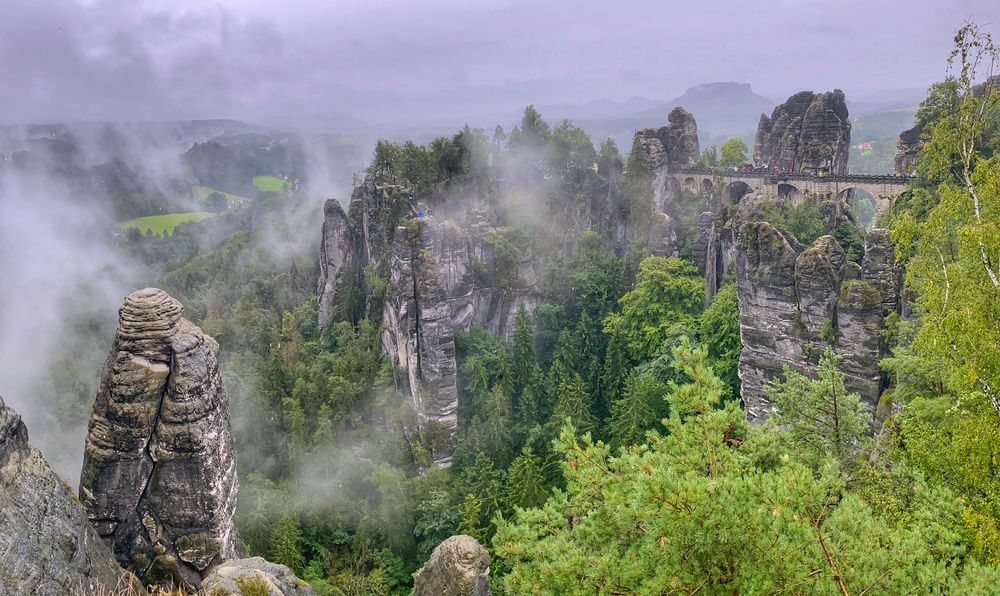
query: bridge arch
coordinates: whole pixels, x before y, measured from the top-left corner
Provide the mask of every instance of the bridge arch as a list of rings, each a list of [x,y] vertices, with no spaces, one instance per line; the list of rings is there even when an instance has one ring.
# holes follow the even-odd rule
[[[714,189],[714,184],[711,178],[703,178],[700,184],[701,194],[705,196],[710,196]]]
[[[784,182],[777,183],[777,194],[779,199],[783,200],[787,200],[791,202],[795,205],[799,204],[803,198],[803,193],[797,186]]]
[[[695,178],[690,176],[683,179],[682,183],[682,187],[683,191],[692,194],[697,194],[699,189],[698,184]]]
[[[878,199],[869,191],[860,187],[850,187],[840,191],[837,199],[844,204],[858,226],[866,232],[870,230],[875,226],[880,212]]]
[[[742,180],[735,180],[726,185],[724,190],[723,197],[729,204],[737,204],[748,194],[752,193],[754,190],[748,183]]]

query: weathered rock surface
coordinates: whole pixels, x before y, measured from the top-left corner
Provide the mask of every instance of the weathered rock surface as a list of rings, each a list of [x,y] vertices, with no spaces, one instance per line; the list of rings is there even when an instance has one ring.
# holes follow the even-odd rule
[[[91,525],[84,510],[75,498],[68,485],[53,472],[39,451],[29,443],[27,429],[19,416],[0,399],[0,594],[58,596],[69,594],[87,594],[127,587],[132,582],[137,594],[145,593],[141,586],[118,566],[112,554]]]
[[[642,129],[636,132],[635,142],[640,144],[647,159],[647,163],[655,170],[665,166],[669,169],[692,167],[700,159],[700,148],[698,139],[697,126],[694,116],[681,107],[676,107],[668,115],[668,125],[657,129]]]
[[[266,588],[269,596],[311,596],[315,593],[307,583],[300,579],[286,566],[269,562],[260,557],[252,557],[227,561],[212,569],[202,582],[202,591],[212,596],[259,596],[259,592],[250,593],[242,588],[249,586]]]
[[[755,139],[754,160],[758,166],[777,167],[784,171],[812,173],[824,168],[834,173],[847,174],[851,125],[844,93],[838,89],[832,92],[818,93],[804,91],[794,95],[774,109],[770,117],[762,114]]]
[[[736,272],[742,348],[739,367],[741,394],[748,416],[753,421],[762,421],[771,409],[765,388],[774,378],[780,378],[784,366],[807,375],[814,370],[820,356],[829,344],[844,358],[841,364],[847,390],[860,394],[864,402],[874,409],[883,385],[878,363],[882,350],[879,333],[885,316],[896,308],[898,276],[887,230],[875,229],[868,234],[861,266],[845,261],[844,251],[832,236],[822,236],[806,249],[799,248],[796,241],[765,222],[747,222],[740,229],[737,243]]]
[[[451,460],[452,440],[457,430],[458,395],[454,332],[478,326],[501,336],[512,331],[514,317],[521,306],[532,312],[537,302],[536,277],[531,256],[522,253],[517,261],[509,252],[500,256],[497,243],[505,229],[491,225],[470,199],[468,211],[445,218],[415,202],[404,189],[366,182],[355,189],[347,217],[334,201],[327,201],[321,249],[320,324],[327,325],[332,318],[340,286],[351,283],[370,293],[361,274],[367,266],[381,269],[388,281],[382,305],[383,346],[399,374],[398,387],[413,406],[418,426],[425,438],[434,437],[429,446],[436,466],[448,466]],[[606,163],[603,167],[620,172],[621,163]],[[626,233],[612,225],[605,231],[610,235]],[[616,196],[616,188],[609,188],[605,195],[609,202]]]
[[[91,521],[122,565],[134,571],[146,583],[171,583],[197,588],[204,574],[221,561],[239,556],[243,548],[233,521],[238,483],[229,421],[228,402],[216,359],[217,342],[181,316],[182,305],[160,289],[146,288],[128,296],[119,312],[119,325],[109,357],[105,363],[87,437],[79,494]]]
[[[477,280],[486,271],[493,271],[495,255],[484,239],[498,231],[482,223],[465,228],[431,218],[421,218],[397,230],[390,257],[389,282],[383,313],[383,344],[396,367],[404,374],[400,388],[413,404],[421,428],[435,438],[429,445],[435,464],[445,467],[451,463],[452,439],[457,430],[458,395],[454,337],[456,331],[480,327],[502,336],[513,328],[513,319],[520,305],[532,311],[536,300],[530,287],[534,286],[534,273],[530,261],[522,261],[515,271],[507,272],[528,287],[506,289],[500,280]],[[472,270],[473,262],[478,264],[478,273]]]
[[[913,127],[900,133],[897,143],[894,160],[894,173],[898,175],[910,175],[914,173],[915,163],[923,144],[921,139],[922,129],[918,126]]]
[[[435,548],[426,564],[415,574],[413,596],[490,596],[492,592],[489,580],[489,572],[490,556],[475,538],[464,535],[456,535],[447,539]]]
[[[351,268],[353,264],[350,258],[351,246],[351,237],[348,225],[347,217],[337,200],[326,200],[324,207],[324,218],[322,230],[320,260],[320,274],[318,282],[318,291],[320,298],[318,309],[320,327],[326,327],[332,318],[338,286],[342,281],[345,267]]]
[[[665,257],[674,257],[678,256],[678,226],[676,221],[667,214],[661,212],[655,214],[651,228],[648,245],[652,255]]]

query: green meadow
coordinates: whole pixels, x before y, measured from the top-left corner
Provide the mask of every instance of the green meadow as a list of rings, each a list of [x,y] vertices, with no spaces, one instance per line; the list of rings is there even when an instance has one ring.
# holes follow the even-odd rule
[[[149,230],[156,234],[172,233],[175,227],[182,223],[192,221],[198,221],[217,214],[203,211],[201,212],[192,212],[168,214],[141,217],[119,223],[119,227],[123,232],[131,228],[135,228],[144,234]]]
[[[273,176],[253,176],[253,184],[256,189],[265,192],[284,192],[289,184],[287,181],[281,178]]]

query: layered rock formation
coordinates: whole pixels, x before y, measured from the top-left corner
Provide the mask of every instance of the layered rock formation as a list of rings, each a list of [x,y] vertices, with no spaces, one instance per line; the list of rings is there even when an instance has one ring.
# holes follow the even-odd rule
[[[739,366],[742,398],[749,418],[753,421],[765,420],[771,407],[765,390],[769,382],[780,377],[784,366],[804,374],[813,370],[825,348],[830,345],[844,358],[841,364],[847,390],[858,393],[873,410],[880,395],[882,383],[878,362],[882,349],[879,332],[885,316],[896,307],[898,276],[887,230],[876,229],[869,233],[865,242],[865,253],[860,266],[845,260],[844,252],[833,236],[823,236],[804,249],[793,239],[765,222],[747,222],[740,228],[737,241],[736,274],[742,349]]]
[[[243,548],[233,521],[237,489],[236,465],[228,415],[228,400],[216,361],[217,342],[181,316],[182,305],[160,289],[146,288],[128,296],[119,312],[119,324],[110,354],[104,366],[87,438],[79,495],[91,521],[122,565],[134,571],[145,583],[159,583],[198,587],[204,574],[221,561],[237,557]]]
[[[921,137],[922,133],[922,129],[919,125],[900,133],[897,143],[894,160],[894,173],[898,175],[910,175],[914,173],[916,159],[918,157],[923,145]]]
[[[145,592],[133,578],[123,573],[109,550],[89,522],[86,513],[74,497],[68,485],[53,472],[39,451],[29,443],[27,429],[19,416],[0,399],[0,594],[35,594],[45,596],[61,596],[67,594],[92,594],[103,590],[108,593],[131,586],[137,595]]]
[[[362,272],[367,268],[382,272],[387,281],[382,307],[383,346],[399,374],[398,389],[414,407],[419,429],[434,437],[429,446],[435,463],[441,467],[451,464],[452,439],[457,429],[458,392],[454,340],[455,331],[480,327],[502,336],[512,330],[514,317],[521,305],[532,311],[537,301],[534,267],[530,255],[514,251],[504,237],[504,229],[490,224],[481,212],[471,209],[461,215],[465,224],[440,217],[414,201],[403,189],[368,182],[355,189],[348,215],[333,201],[327,201],[321,249],[320,324],[324,326],[332,319],[340,291],[352,283],[370,297]]]
[[[795,94],[774,109],[770,117],[762,114],[756,135],[754,149],[754,159],[757,165],[786,171],[810,173],[825,169],[833,173],[847,174],[851,125],[844,93],[838,89],[832,92],[816,93],[805,91]]]
[[[202,592],[210,595],[223,594],[229,596],[261,596],[264,592],[270,596],[311,596],[315,593],[307,583],[300,579],[286,566],[269,562],[260,557],[253,557],[228,561],[212,569],[202,583]]]
[[[655,169],[665,166],[669,169],[689,168],[698,162],[700,155],[697,126],[694,116],[681,107],[676,107],[668,115],[668,125],[655,129],[642,129],[636,132],[635,141],[641,144],[649,164]]]
[[[490,596],[492,592],[489,580],[490,555],[474,538],[464,535],[456,535],[447,539],[435,548],[426,564],[415,574],[413,596]]]

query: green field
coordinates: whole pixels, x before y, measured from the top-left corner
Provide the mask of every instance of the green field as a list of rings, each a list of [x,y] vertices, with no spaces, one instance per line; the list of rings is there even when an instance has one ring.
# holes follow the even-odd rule
[[[192,191],[193,197],[198,200],[203,200],[207,198],[207,196],[213,192],[220,192],[225,196],[230,207],[238,205],[245,205],[249,198],[221,191],[211,187],[203,186],[193,186]]]
[[[209,212],[188,212],[141,217],[119,223],[119,228],[123,231],[133,228],[138,229],[143,235],[149,230],[156,234],[172,233],[174,228],[181,223],[192,221],[198,221],[217,214]]]
[[[253,176],[253,183],[254,187],[261,191],[268,192],[284,192],[289,184],[287,181],[281,178],[273,176]]]

